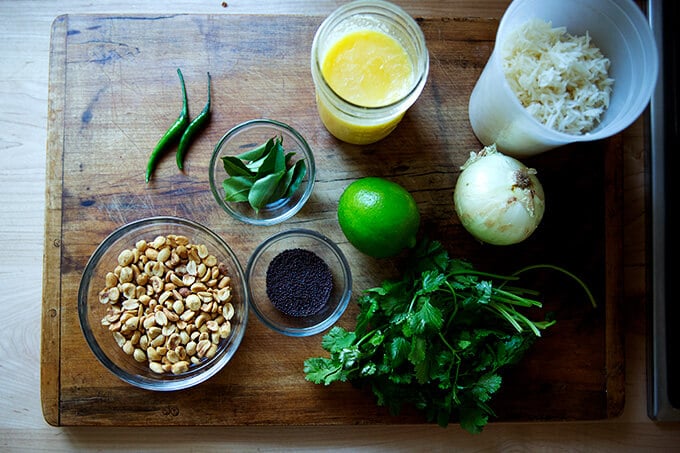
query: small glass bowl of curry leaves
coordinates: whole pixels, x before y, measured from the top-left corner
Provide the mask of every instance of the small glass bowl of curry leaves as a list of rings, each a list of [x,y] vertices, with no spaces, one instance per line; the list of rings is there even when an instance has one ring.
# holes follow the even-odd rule
[[[265,226],[281,223],[299,212],[311,194],[315,179],[315,162],[311,149],[302,135],[289,125],[270,119],[253,119],[240,124],[228,131],[216,145],[210,163],[210,183],[212,192],[219,205],[233,217],[246,223]]]

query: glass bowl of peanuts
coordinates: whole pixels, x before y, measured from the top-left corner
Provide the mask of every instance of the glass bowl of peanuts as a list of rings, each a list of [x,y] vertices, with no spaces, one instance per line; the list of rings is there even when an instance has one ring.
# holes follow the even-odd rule
[[[81,328],[90,348],[98,360],[118,378],[137,387],[158,391],[172,391],[192,387],[214,376],[232,359],[244,335],[248,318],[248,298],[243,270],[235,254],[226,242],[208,228],[192,221],[175,217],[152,217],[132,222],[114,231],[98,246],[89,260],[82,275],[78,296],[78,312]]]

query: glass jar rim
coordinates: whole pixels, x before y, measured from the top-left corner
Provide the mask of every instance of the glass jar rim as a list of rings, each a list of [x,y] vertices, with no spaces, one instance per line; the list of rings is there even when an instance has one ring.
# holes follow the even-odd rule
[[[382,0],[355,0],[338,8],[323,21],[317,30],[312,43],[311,54],[312,77],[318,92],[326,98],[330,99],[332,104],[344,114],[354,118],[370,119],[374,118],[378,121],[384,121],[385,116],[396,116],[404,111],[404,104],[407,108],[416,101],[423,89],[429,73],[429,54],[426,44],[424,34],[413,17],[400,7],[392,3]],[[415,65],[416,75],[410,90],[399,99],[386,105],[374,107],[366,107],[347,100],[339,95],[331,87],[323,75],[321,69],[322,55],[319,55],[321,41],[329,35],[339,23],[352,16],[375,14],[394,20],[395,24],[402,28],[416,51]]]

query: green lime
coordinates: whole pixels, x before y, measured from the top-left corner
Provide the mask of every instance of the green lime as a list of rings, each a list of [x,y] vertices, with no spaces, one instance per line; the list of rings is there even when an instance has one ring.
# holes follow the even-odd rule
[[[398,184],[379,177],[366,177],[353,182],[345,190],[339,199],[338,208],[338,220],[341,228],[348,241],[360,251],[367,255],[377,258],[384,258],[394,256],[406,248],[412,248],[416,242],[416,236],[420,223],[420,216],[416,202],[408,191]]]

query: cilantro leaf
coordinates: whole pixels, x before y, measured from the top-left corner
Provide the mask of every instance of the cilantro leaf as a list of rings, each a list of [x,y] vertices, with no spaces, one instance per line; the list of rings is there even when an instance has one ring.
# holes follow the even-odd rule
[[[460,423],[461,427],[473,434],[477,434],[481,432],[483,428],[488,422],[488,415],[480,408],[472,407],[474,408],[466,408],[461,410]]]
[[[491,373],[483,376],[473,385],[472,393],[477,400],[483,403],[489,400],[492,394],[496,392],[500,387],[502,380],[500,375]]]
[[[341,327],[335,326],[322,338],[321,346],[328,351],[332,353],[338,352],[351,346],[357,338],[354,332],[350,332]]]
[[[307,380],[317,384],[323,384],[328,385],[336,381],[346,381],[348,377],[347,373],[343,372],[342,364],[329,358],[318,357],[320,358],[309,358],[304,361],[304,370]]]
[[[410,345],[406,339],[402,337],[396,337],[389,343],[388,354],[388,358],[394,368],[398,368],[407,358],[409,353]]]
[[[430,270],[422,272],[422,289],[418,291],[418,294],[423,294],[435,292],[437,290],[446,282],[446,275],[438,271],[434,270]]]
[[[518,362],[543,329],[552,325],[554,321],[533,321],[519,310],[534,306],[540,309],[540,303],[524,295],[537,296],[533,290],[504,286],[505,282],[516,279],[478,271],[467,261],[451,258],[439,242],[425,239],[414,248],[411,268],[405,270],[401,279],[383,282],[380,286],[366,290],[357,301],[359,310],[355,332],[334,326],[322,339],[322,346],[331,356],[327,358],[310,358],[305,361],[306,378],[312,382],[326,384],[347,381],[370,388],[378,405],[387,407],[391,414],[398,414],[403,405],[411,405],[421,411],[427,420],[446,427],[451,421],[456,421],[469,432],[478,434],[495,414],[489,405],[502,383],[502,371]]]

